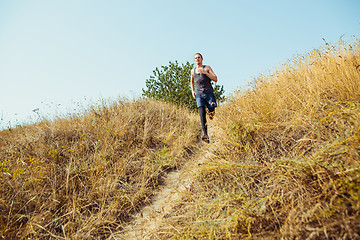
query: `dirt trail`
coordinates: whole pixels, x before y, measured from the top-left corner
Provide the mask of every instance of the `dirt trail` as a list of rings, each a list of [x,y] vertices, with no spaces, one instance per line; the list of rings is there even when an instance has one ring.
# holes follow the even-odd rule
[[[180,203],[182,194],[190,187],[194,179],[194,177],[200,166],[207,161],[212,153],[213,143],[207,144],[203,143],[201,152],[197,154],[198,158],[185,164],[181,169],[173,171],[167,174],[164,180],[164,185],[160,188],[158,192],[154,197],[150,205],[145,207],[138,213],[134,217],[134,221],[127,226],[122,232],[115,235],[112,239],[126,239],[131,240],[142,239],[161,239],[158,235],[158,230],[162,223],[166,220],[166,216],[171,213],[176,205]]]

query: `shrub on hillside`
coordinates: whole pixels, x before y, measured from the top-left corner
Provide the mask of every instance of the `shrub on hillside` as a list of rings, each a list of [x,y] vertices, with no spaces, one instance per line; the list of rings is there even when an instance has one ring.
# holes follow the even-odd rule
[[[195,110],[197,109],[196,102],[192,96],[190,85],[190,72],[194,65],[187,62],[185,64],[179,65],[177,61],[173,62],[169,62],[169,66],[161,66],[161,68],[156,68],[153,72],[153,76],[146,80],[146,89],[143,89],[143,96],[150,98],[164,101],[187,107],[190,109]],[[223,86],[214,84],[214,92],[216,99],[221,103],[224,99],[224,91]]]

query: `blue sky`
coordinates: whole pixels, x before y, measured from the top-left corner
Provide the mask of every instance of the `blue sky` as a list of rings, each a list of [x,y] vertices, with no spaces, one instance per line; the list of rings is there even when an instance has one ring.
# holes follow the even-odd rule
[[[323,37],[329,42],[336,43],[343,34],[345,39],[351,39],[354,34],[358,39],[360,31],[360,0],[319,0],[289,1],[281,0],[264,1],[248,0],[200,1],[140,0],[124,1],[64,0],[60,1],[36,0],[20,0],[14,1],[0,0],[0,128],[36,121],[38,116],[33,110],[39,108],[38,113],[44,117],[52,117],[85,109],[87,105],[100,99],[116,99],[120,97],[140,97],[146,80],[155,68],[176,60],[180,63],[193,62],[194,52],[201,52],[204,57],[204,63],[210,65],[218,76],[219,84],[223,85],[227,94],[231,94],[235,89],[243,88],[257,76],[272,70],[295,56],[323,46]]]

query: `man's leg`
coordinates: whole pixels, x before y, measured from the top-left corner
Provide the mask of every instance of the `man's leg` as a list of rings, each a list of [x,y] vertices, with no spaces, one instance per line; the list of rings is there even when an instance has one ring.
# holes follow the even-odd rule
[[[202,126],[203,134],[206,135],[207,135],[207,129],[206,114],[205,106],[202,106],[198,108],[199,110],[200,118]]]
[[[201,95],[199,94],[200,95],[196,95],[196,99],[199,112],[202,128],[203,133],[202,140],[208,143],[209,143],[209,138],[207,134],[207,129],[206,112],[206,101],[205,103],[206,98],[205,98],[202,93]]]
[[[215,109],[217,106],[217,105],[214,93],[211,93],[207,94],[207,100],[206,98],[207,107],[207,111],[209,115],[209,119],[212,120],[215,114]]]
[[[202,139],[204,141],[207,143],[209,143],[209,138],[207,134],[207,130],[206,115],[206,110],[205,106],[202,106],[198,108],[199,110],[200,117],[201,121],[203,134]]]

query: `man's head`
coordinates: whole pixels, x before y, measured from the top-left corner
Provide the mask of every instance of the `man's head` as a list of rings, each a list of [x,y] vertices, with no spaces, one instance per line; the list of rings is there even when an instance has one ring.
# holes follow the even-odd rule
[[[200,53],[196,53],[194,56],[195,63],[196,63],[199,64],[197,63],[202,63],[203,59],[202,55]]]

